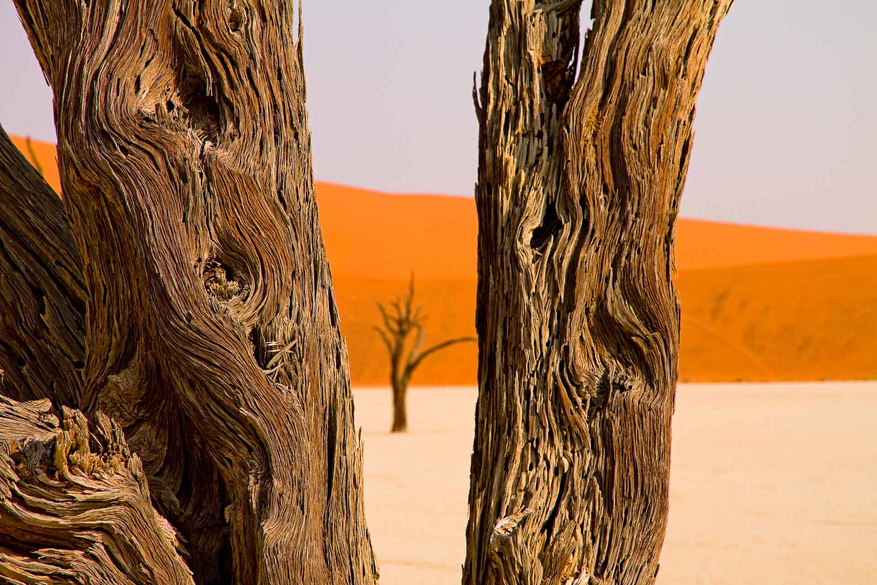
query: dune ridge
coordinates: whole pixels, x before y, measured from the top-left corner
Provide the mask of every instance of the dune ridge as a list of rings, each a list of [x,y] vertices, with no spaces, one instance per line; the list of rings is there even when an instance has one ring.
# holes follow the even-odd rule
[[[682,304],[681,381],[702,382],[837,380],[877,379],[877,261],[877,237],[756,227],[680,218],[676,232],[677,283]],[[376,303],[389,301],[405,291],[410,273],[416,273],[417,300],[430,316],[426,326],[426,343],[474,334],[477,251],[477,216],[472,198],[425,195],[394,195],[328,183],[316,184],[323,234],[333,274],[343,330],[348,342],[352,381],[358,385],[387,385],[389,370],[385,351],[372,327],[380,321]],[[477,348],[472,343],[455,346],[426,360],[414,376],[413,384],[468,385],[477,383]],[[51,186],[60,192],[54,145],[31,141]],[[24,139],[12,138],[18,147],[30,158]]]

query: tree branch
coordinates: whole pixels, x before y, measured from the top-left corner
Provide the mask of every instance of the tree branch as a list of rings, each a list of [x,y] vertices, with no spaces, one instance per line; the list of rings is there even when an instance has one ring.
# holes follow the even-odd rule
[[[387,333],[379,327],[375,326],[374,330],[378,332],[381,337],[383,342],[388,350],[388,352],[392,355],[394,350],[393,345]]]
[[[402,335],[403,331],[397,320],[391,317],[386,310],[382,303],[377,303],[377,306],[382,316],[386,330],[393,335]]]
[[[424,335],[423,327],[419,324],[414,327],[417,332],[413,345],[408,353],[408,357],[406,365],[406,371],[419,354],[422,347]]]
[[[20,401],[50,398],[60,405],[79,406],[83,390],[81,372],[84,365],[85,288],[81,273],[81,261],[61,200],[13,144],[0,126],[0,371],[4,372],[0,385],[0,393]]]
[[[408,319],[409,324],[413,325],[413,322],[409,320],[412,318],[413,313],[412,308],[415,292],[414,275],[413,271],[410,276],[409,287],[408,295],[405,300],[405,305],[404,316]]]
[[[455,344],[467,342],[478,342],[477,338],[473,337],[462,337],[448,340],[432,346],[416,357],[413,362],[410,362],[408,368],[409,372],[413,372],[415,368],[419,366],[424,359],[434,353]]]

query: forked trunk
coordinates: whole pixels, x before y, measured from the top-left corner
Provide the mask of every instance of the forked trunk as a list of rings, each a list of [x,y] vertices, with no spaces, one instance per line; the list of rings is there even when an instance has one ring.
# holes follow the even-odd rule
[[[16,0],[17,8],[54,94],[59,161],[67,215],[82,261],[87,309],[83,346],[76,347],[77,332],[61,327],[77,321],[77,277],[53,282],[54,267],[23,275],[21,282],[49,282],[53,290],[20,289],[17,294],[33,298],[50,328],[24,323],[20,346],[32,335],[65,336],[61,352],[82,380],[44,391],[60,405],[78,408],[93,421],[101,411],[120,424],[131,449],[142,461],[153,505],[179,535],[179,559],[193,571],[195,583],[374,583],[376,570],[363,512],[361,454],[354,432],[348,366],[318,221],[311,166],[300,33],[292,0],[237,2]],[[109,554],[101,582],[167,582],[180,582],[168,572],[165,579],[117,565],[124,558]],[[15,546],[16,554],[28,560],[45,556],[39,539],[23,538]],[[16,386],[38,382],[19,358],[11,359]],[[88,547],[88,541],[62,539],[60,547]],[[85,502],[98,515],[106,503],[96,499]],[[39,306],[43,292],[64,299]],[[16,394],[16,398],[35,398],[33,388]],[[46,342],[34,351],[57,351]],[[156,533],[155,549],[167,550]],[[17,304],[32,313],[31,300]],[[0,258],[0,267],[17,265]]]
[[[594,0],[594,28],[588,34],[577,73],[580,1],[493,0],[478,110],[480,126],[480,165],[476,193],[479,222],[479,280],[477,321],[480,349],[478,400],[463,584],[591,584],[636,585],[654,582],[667,519],[671,419],[677,375],[679,309],[672,281],[674,225],[690,155],[695,102],[715,32],[733,0]]]

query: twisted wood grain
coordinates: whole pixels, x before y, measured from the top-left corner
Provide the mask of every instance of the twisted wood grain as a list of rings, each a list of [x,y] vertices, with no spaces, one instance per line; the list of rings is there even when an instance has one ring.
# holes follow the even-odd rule
[[[59,163],[67,213],[83,265],[87,310],[81,408],[86,413],[104,412],[120,423],[130,445],[143,459],[157,509],[171,521],[184,538],[197,583],[373,583],[377,573],[363,512],[361,453],[354,429],[347,359],[319,226],[311,166],[300,24],[292,1],[214,1],[16,0],[16,6],[54,94]]]
[[[180,556],[181,545],[174,530],[152,506],[146,477],[138,457],[130,452],[119,426],[102,414],[91,427],[81,412],[63,408],[63,422],[49,413],[51,406],[49,399],[23,403],[0,397],[0,549],[0,581],[16,584],[45,583],[88,583],[94,585],[182,585],[193,583],[191,572]]]
[[[482,77],[475,101],[480,125],[480,158],[476,197],[479,220],[479,283],[476,321],[480,340],[479,390],[470,494],[464,584],[645,584],[654,582],[667,518],[671,420],[678,364],[679,308],[673,284],[673,230],[690,154],[696,97],[719,23],[732,0],[594,0],[594,27],[579,48],[579,1],[493,0]]]

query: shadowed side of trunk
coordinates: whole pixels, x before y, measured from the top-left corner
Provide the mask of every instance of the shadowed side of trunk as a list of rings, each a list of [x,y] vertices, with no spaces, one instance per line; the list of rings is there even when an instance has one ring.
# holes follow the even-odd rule
[[[84,366],[85,293],[80,257],[60,199],[0,128],[0,372],[0,394],[21,401],[49,398],[58,406],[78,407],[82,391],[81,373]]]
[[[377,575],[362,504],[361,452],[354,433],[347,358],[319,227],[311,167],[301,40],[293,2],[140,2],[16,0],[16,6],[54,93],[59,162],[66,208],[83,267],[87,313],[80,407],[88,418],[103,412],[119,423],[132,450],[142,459],[155,505],[185,539],[186,558],[197,583],[374,583]]]
[[[495,0],[492,4],[481,88],[475,101],[480,125],[480,161],[476,196],[479,219],[479,282],[477,320],[480,347],[479,390],[471,481],[464,583],[549,584],[579,583],[629,585],[654,582],[667,518],[671,419],[677,374],[680,311],[672,281],[674,225],[689,159],[696,97],[719,22],[730,6],[731,0],[594,0],[594,26],[587,36],[579,65],[579,1]]]

